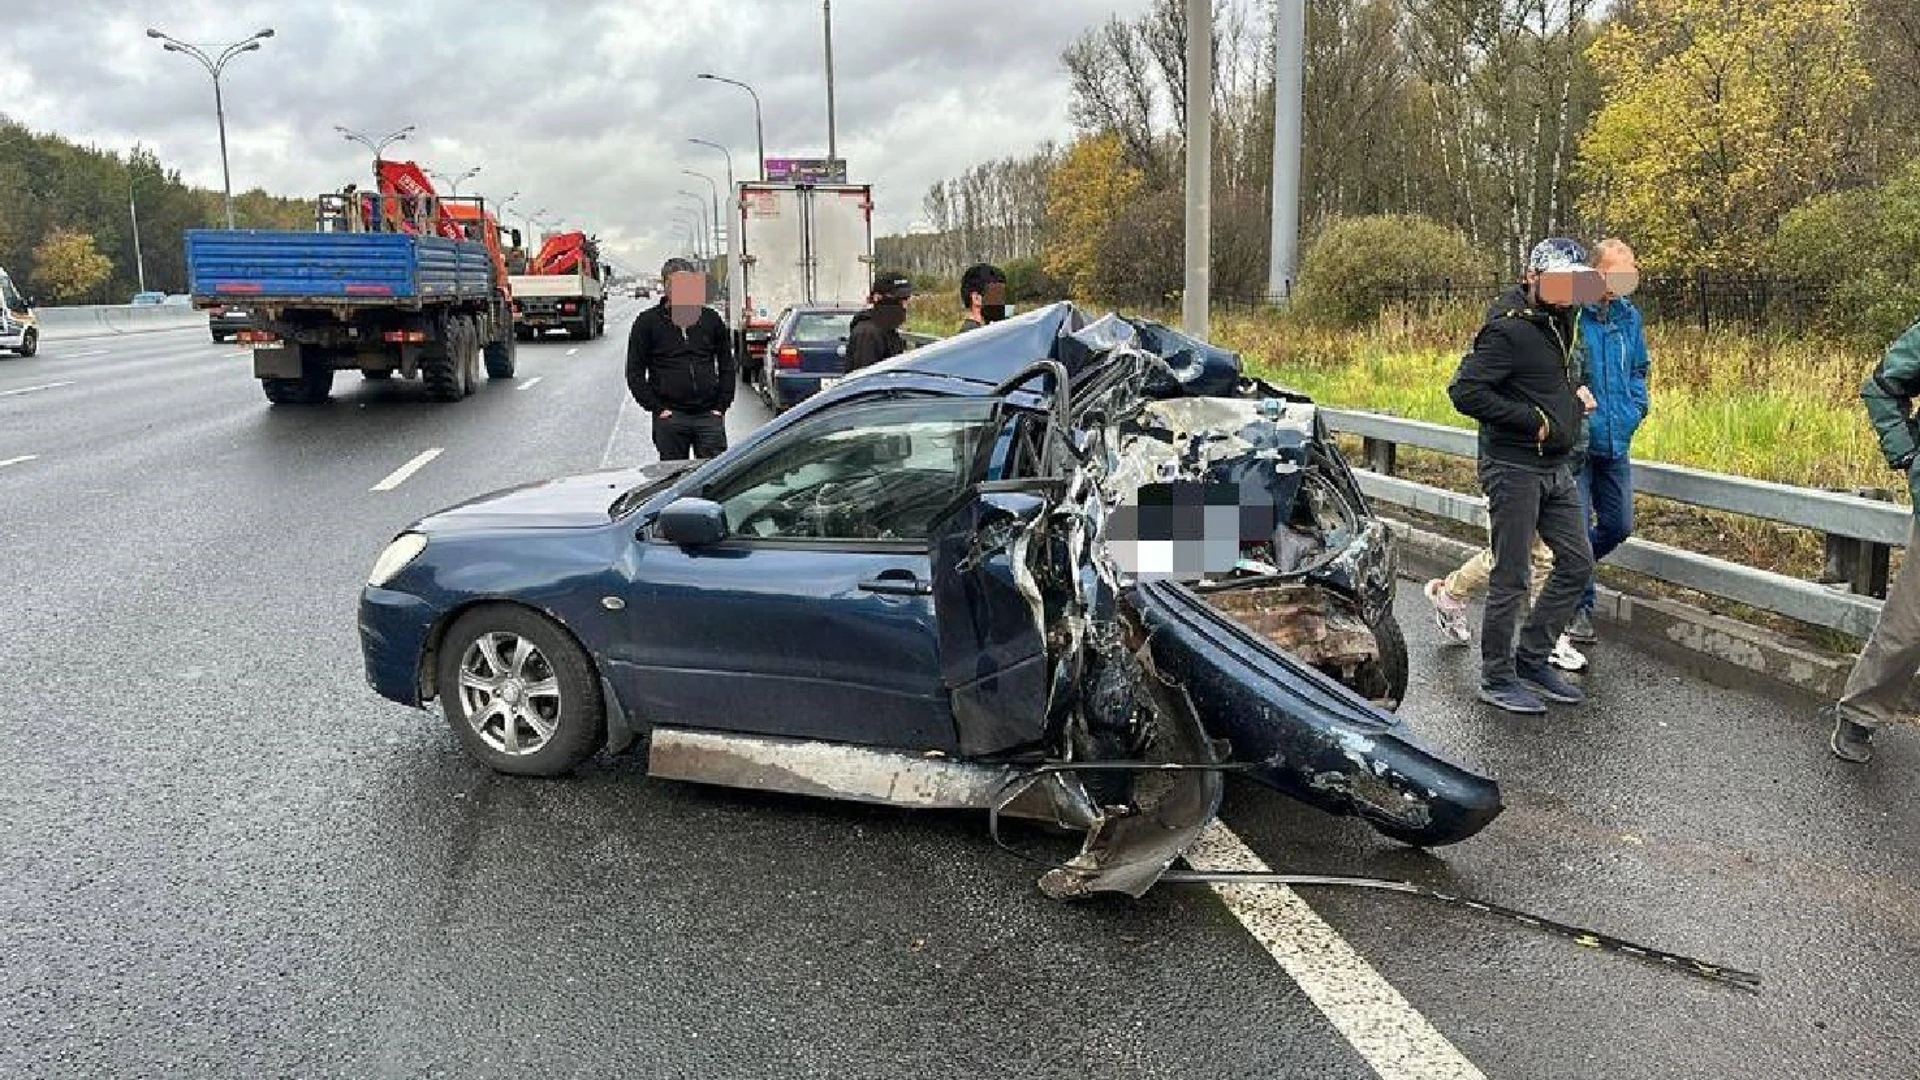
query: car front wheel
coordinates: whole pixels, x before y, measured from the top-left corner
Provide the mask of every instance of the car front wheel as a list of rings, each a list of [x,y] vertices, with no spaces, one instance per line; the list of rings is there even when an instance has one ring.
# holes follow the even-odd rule
[[[439,651],[437,686],[444,713],[451,728],[471,755],[497,772],[525,776],[557,776],[571,771],[592,756],[605,739],[605,707],[593,667],[585,652],[562,627],[534,611],[513,606],[497,605],[471,610],[453,623]]]

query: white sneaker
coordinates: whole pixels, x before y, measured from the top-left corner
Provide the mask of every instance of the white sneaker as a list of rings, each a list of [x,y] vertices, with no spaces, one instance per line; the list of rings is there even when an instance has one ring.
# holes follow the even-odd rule
[[[1432,579],[1425,586],[1423,592],[1432,607],[1437,627],[1445,644],[1464,645],[1471,643],[1472,635],[1466,602],[1452,598],[1445,593],[1443,579]]]
[[[1567,672],[1580,672],[1588,667],[1588,658],[1572,644],[1567,634],[1563,633],[1558,639],[1548,659],[1549,665]]]

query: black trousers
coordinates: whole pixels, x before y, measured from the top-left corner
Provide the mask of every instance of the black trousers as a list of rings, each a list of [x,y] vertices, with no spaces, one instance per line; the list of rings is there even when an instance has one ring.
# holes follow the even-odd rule
[[[1571,467],[1564,464],[1545,469],[1481,458],[1478,477],[1488,500],[1494,565],[1489,584],[1482,625],[1482,680],[1491,686],[1514,678],[1516,658],[1535,664],[1544,663],[1571,618],[1592,575],[1594,566],[1584,506]],[[1553,554],[1553,571],[1521,630],[1516,650],[1514,630],[1527,596],[1532,538],[1537,534]]]
[[[655,416],[652,422],[652,439],[660,460],[669,461],[691,458],[707,459],[716,456],[728,448],[724,418],[710,413],[685,414],[674,412],[668,416]]]

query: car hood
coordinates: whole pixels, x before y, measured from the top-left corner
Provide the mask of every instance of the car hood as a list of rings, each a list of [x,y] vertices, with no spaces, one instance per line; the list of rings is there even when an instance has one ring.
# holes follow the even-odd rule
[[[613,518],[612,506],[626,493],[663,482],[695,464],[691,462],[672,462],[562,477],[490,493],[431,515],[417,524],[414,529],[430,536],[505,529],[574,529],[606,526]]]

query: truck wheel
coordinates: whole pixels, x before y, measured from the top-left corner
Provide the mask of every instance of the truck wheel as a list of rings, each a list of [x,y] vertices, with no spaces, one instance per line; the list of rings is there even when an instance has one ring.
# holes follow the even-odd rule
[[[483,369],[477,321],[471,318],[461,319],[462,367],[462,397],[470,396],[478,390]]]
[[[418,369],[429,398],[439,402],[458,401],[462,396],[462,359],[457,349],[457,322],[449,321],[444,329],[442,340],[421,356]]]
[[[517,350],[513,338],[504,337],[486,345],[484,351],[485,363],[488,376],[493,379],[509,379],[515,375]]]
[[[334,374],[330,357],[317,350],[310,352],[303,350],[301,376],[297,378],[265,378],[261,380],[263,392],[272,404],[311,405],[324,403],[330,395]]]

